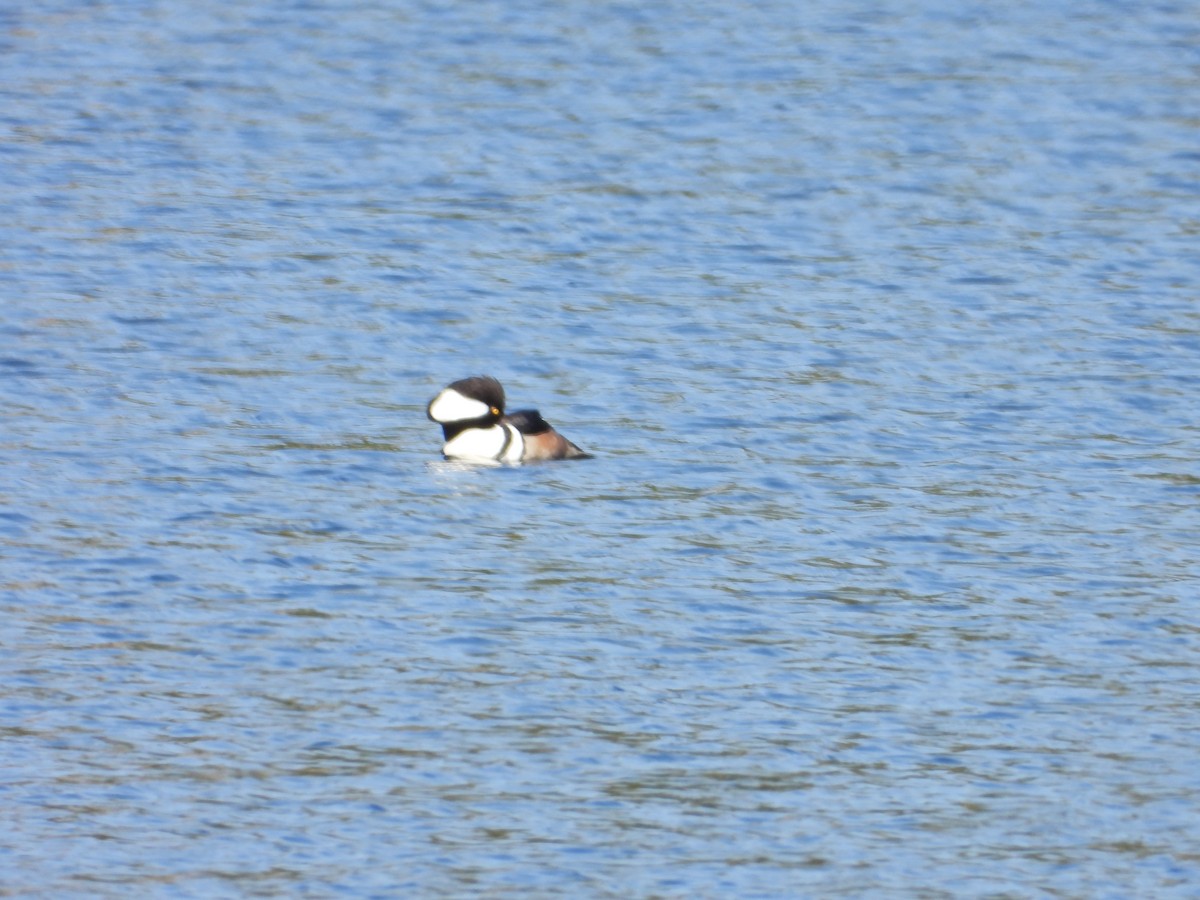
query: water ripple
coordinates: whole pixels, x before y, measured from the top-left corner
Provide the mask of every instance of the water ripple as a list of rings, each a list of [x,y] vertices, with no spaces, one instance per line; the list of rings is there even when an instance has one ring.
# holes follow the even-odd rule
[[[0,14],[1,286],[0,580],[5,889],[14,896],[163,894],[730,896],[1190,896],[1198,876],[1193,841],[1197,614],[1196,281],[1195,25],[1181,8],[692,4],[686,7],[286,3],[274,9],[201,3],[56,3]],[[501,376],[516,406],[534,406],[597,458],[580,464],[483,469],[440,460],[423,404],[445,382],[479,370]]]

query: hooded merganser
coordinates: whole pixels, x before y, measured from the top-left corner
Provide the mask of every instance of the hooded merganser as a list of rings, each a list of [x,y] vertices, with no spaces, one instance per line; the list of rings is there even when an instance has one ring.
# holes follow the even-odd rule
[[[428,418],[442,425],[445,441],[442,453],[448,458],[480,462],[515,462],[542,460],[590,458],[587,454],[552,428],[536,410],[523,410],[504,414],[505,398],[503,388],[495,378],[488,376],[473,376],[452,383],[431,400],[427,408]]]

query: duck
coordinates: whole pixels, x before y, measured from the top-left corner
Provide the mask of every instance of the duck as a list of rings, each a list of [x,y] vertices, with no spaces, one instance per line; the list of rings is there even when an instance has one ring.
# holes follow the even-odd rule
[[[448,459],[488,463],[519,463],[536,461],[592,458],[588,454],[558,432],[535,409],[505,413],[505,392],[499,381],[492,376],[476,375],[453,382],[438,393],[427,405],[427,417],[442,426],[444,441],[442,453]]]

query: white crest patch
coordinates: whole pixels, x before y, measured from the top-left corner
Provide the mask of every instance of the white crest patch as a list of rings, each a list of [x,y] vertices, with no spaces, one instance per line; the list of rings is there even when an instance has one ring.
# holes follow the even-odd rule
[[[440,392],[428,405],[428,414],[431,419],[439,423],[449,423],[474,420],[489,415],[490,409],[486,403],[466,396],[453,389],[447,388]]]
[[[443,446],[443,454],[449,458],[477,461],[498,461],[505,448],[506,432],[502,426],[496,425],[489,428],[470,428],[461,432]]]

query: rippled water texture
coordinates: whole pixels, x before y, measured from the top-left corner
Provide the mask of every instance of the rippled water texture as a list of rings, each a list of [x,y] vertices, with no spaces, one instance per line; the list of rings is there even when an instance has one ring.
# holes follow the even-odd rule
[[[1198,384],[1200,349],[1200,22],[1194,3],[885,3],[261,2],[48,0],[0,10],[0,754],[0,895],[20,896],[1194,897],[1200,882]],[[479,371],[501,378],[515,407],[536,406],[594,461],[487,470],[445,463],[423,405],[444,383]]]

